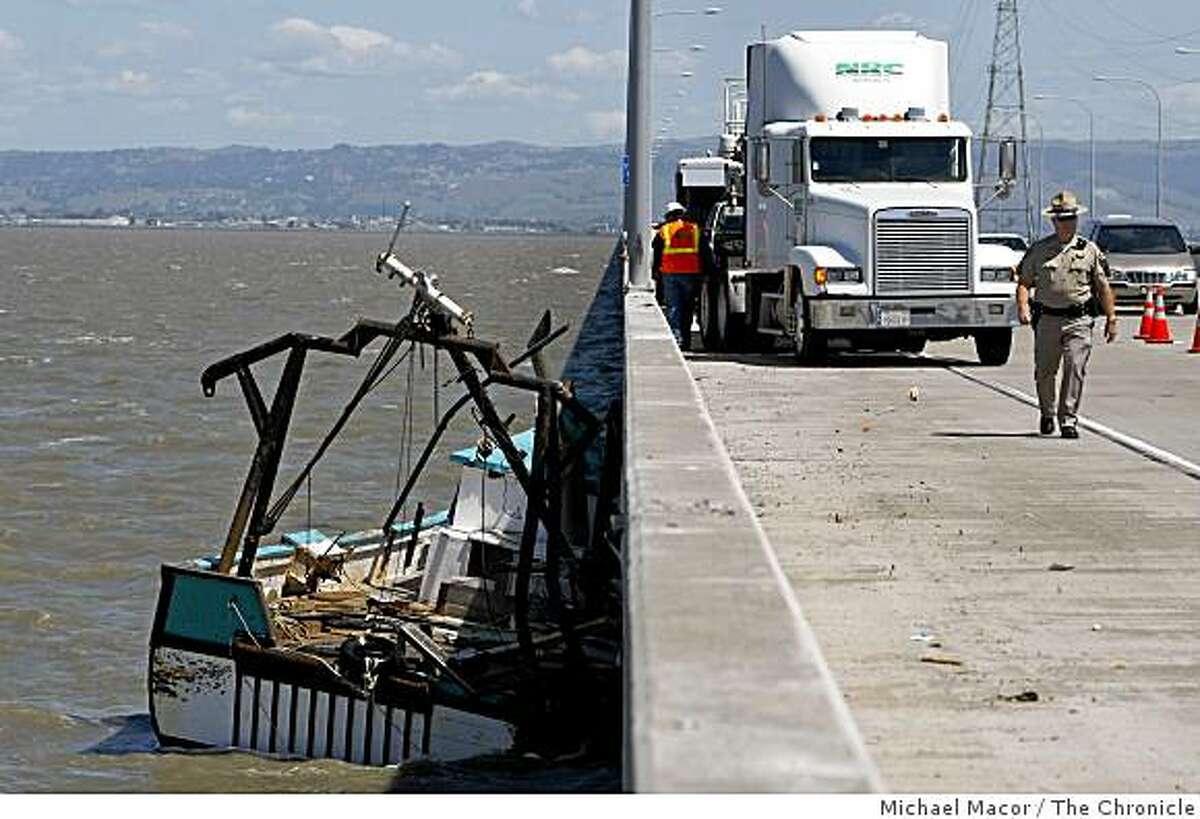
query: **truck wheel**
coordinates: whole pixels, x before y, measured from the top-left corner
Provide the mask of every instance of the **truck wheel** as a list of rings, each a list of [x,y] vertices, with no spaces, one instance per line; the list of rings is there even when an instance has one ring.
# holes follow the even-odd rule
[[[698,299],[697,317],[705,352],[719,352],[723,350],[718,330],[717,305],[716,291],[720,286],[712,276],[706,278]]]
[[[805,363],[814,363],[822,360],[827,355],[827,347],[825,335],[815,330],[798,330],[795,348],[798,359]]]
[[[1184,315],[1196,315],[1200,306],[1200,294],[1189,302],[1182,302],[1182,311]]]
[[[807,327],[808,315],[805,301],[801,298],[797,300],[794,310],[797,317],[797,324],[794,342],[796,355],[799,360],[804,363],[814,363],[824,358],[828,352],[826,335],[818,331]]]
[[[985,366],[1001,366],[1007,363],[1010,356],[1013,334],[1011,329],[998,329],[980,330],[974,336],[976,351],[981,364]]]
[[[716,277],[710,277],[706,281],[700,295],[700,320],[703,340],[707,351],[722,352],[731,352],[741,350],[745,343],[745,323],[744,316],[732,312],[728,296],[727,285]]]
[[[729,300],[728,286],[722,284],[715,287],[716,297],[716,325],[722,348],[727,351],[738,351],[744,346],[746,337],[746,323],[744,315],[734,313]]]
[[[920,355],[925,350],[927,339],[922,336],[910,336],[903,339],[897,347],[899,351],[911,354]]]

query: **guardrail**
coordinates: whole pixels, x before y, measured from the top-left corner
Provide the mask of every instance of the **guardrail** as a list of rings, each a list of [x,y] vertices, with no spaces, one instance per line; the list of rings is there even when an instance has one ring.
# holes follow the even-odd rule
[[[691,375],[650,292],[634,291],[625,295],[625,501],[627,516],[625,551],[625,789],[634,791],[855,792],[880,791],[883,787],[790,586],[751,508]]]

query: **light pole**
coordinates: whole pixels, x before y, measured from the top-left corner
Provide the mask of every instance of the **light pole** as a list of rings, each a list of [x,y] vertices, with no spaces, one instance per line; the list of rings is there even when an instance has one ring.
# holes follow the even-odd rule
[[[629,59],[627,85],[627,121],[625,167],[624,238],[627,283],[630,288],[646,289],[651,286],[650,266],[651,160],[651,88],[650,73],[651,51],[651,0],[630,0]]]
[[[1039,116],[1026,112],[1026,119],[1032,119],[1038,130],[1039,136],[1038,147],[1039,145],[1038,156],[1037,186],[1039,207],[1043,206],[1045,201],[1043,188],[1045,151],[1045,139],[1043,126]],[[1035,231],[1035,236],[1027,237],[1031,240],[1037,236]]]
[[[1096,171],[1096,161],[1094,127],[1094,115],[1091,107],[1078,98],[1047,94],[1034,94],[1034,100],[1060,100],[1070,102],[1080,107],[1087,113],[1089,126],[1089,197],[1088,204],[1094,211],[1097,207],[1095,187]]]
[[[1093,77],[1094,81],[1115,83],[1122,82],[1137,84],[1147,89],[1154,95],[1157,105],[1157,144],[1155,217],[1161,216],[1162,190],[1163,143],[1162,139],[1163,125],[1162,102],[1160,94],[1154,86],[1142,80],[1136,78],[1123,76],[1106,76],[1101,75]]]
[[[653,116],[650,89],[653,75],[651,61],[655,53],[673,52],[682,54],[686,52],[699,53],[706,49],[703,44],[692,44],[686,47],[670,47],[656,48],[652,46],[650,19],[671,16],[714,16],[722,13],[722,7],[711,6],[695,9],[675,9],[651,11],[652,0],[631,0],[630,78],[631,100],[635,69],[643,74],[640,80],[646,87],[642,126],[645,139],[651,142],[647,147],[644,161],[646,178],[645,183],[647,204],[644,218],[638,223],[649,229],[653,195],[653,172],[654,160],[668,131],[664,126],[651,136],[651,123]],[[646,238],[644,262],[644,273],[638,268],[643,278],[634,279],[634,267],[630,256],[630,286],[650,287],[650,277],[649,266],[651,258],[648,252],[650,238]],[[634,36],[631,24],[635,17],[642,22],[640,34],[644,42],[639,41],[638,68],[635,68]],[[682,70],[677,74],[680,79],[686,80],[694,77],[694,71]],[[628,238],[634,236],[629,221],[627,207],[626,234]],[[676,96],[686,96],[687,92],[681,88],[676,91]],[[634,109],[630,108],[627,118],[632,121]],[[629,159],[632,166],[632,148]],[[627,124],[627,133],[632,131]]]

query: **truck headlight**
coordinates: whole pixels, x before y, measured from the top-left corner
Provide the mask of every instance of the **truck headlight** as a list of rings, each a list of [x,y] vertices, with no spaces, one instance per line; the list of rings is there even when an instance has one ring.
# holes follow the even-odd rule
[[[1015,272],[1012,268],[1004,267],[982,267],[980,273],[980,280],[984,282],[1009,282],[1014,280]]]
[[[830,283],[861,283],[863,280],[863,273],[861,268],[857,267],[842,267],[840,268],[829,267],[825,268],[818,268],[818,277],[823,270],[825,280]]]
[[[1195,271],[1192,269],[1183,268],[1170,272],[1168,279],[1171,282],[1188,282],[1194,280],[1196,275]]]

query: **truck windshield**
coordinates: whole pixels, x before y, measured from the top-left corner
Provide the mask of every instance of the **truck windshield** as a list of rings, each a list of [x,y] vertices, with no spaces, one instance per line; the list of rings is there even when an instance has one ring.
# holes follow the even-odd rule
[[[822,138],[812,138],[810,149],[812,182],[961,182],[967,179],[965,138],[921,137],[887,138]]]
[[[1164,254],[1187,253],[1187,248],[1178,229],[1171,225],[1125,225],[1113,227],[1102,227],[1097,234],[1096,243],[1105,253],[1120,254]]]

